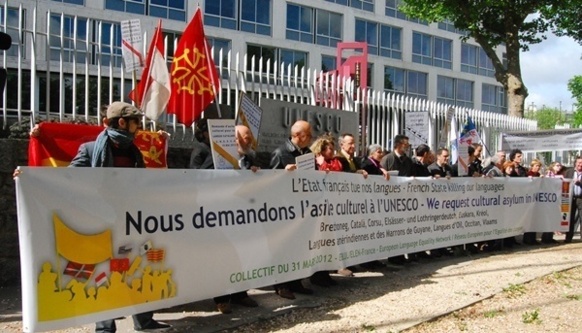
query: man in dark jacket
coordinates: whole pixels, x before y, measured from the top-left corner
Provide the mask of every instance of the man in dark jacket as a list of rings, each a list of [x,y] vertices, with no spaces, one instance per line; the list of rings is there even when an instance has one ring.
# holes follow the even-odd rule
[[[290,171],[297,169],[295,158],[304,154],[311,153],[309,147],[312,137],[312,131],[311,126],[307,121],[299,120],[292,125],[291,130],[291,137],[288,139],[271,154],[270,169],[284,169]],[[301,280],[295,280],[275,285],[275,289],[278,295],[284,298],[291,299],[295,299],[294,292],[305,294],[312,294],[313,290],[303,287]]]
[[[144,168],[145,164],[141,153],[134,143],[134,136],[141,126],[142,112],[130,104],[122,102],[114,102],[107,108],[105,118],[102,120],[107,127],[102,131],[94,142],[89,142],[81,145],[76,156],[70,163],[70,167],[113,167]],[[153,319],[153,312],[147,312],[133,315],[134,329],[138,331],[160,329],[165,329],[170,327],[170,325],[158,322]],[[116,332],[116,325],[114,319],[96,322],[96,332],[111,333]]]

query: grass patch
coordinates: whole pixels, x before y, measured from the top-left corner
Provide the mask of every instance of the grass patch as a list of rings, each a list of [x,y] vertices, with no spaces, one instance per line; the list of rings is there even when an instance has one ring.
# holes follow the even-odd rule
[[[362,327],[363,330],[364,328],[364,330],[369,332],[374,331],[376,330],[375,326],[370,325],[362,324],[361,328]]]
[[[501,311],[499,310],[492,310],[485,312],[484,315],[485,318],[493,318],[501,314]]]
[[[566,295],[565,297],[570,300],[572,300],[581,301],[582,299],[582,295]]]
[[[528,313],[527,311],[523,314],[522,315],[522,322],[526,324],[540,324],[541,322],[541,320],[539,316],[539,311],[540,310],[536,309]]]
[[[507,287],[502,289],[507,295],[508,297],[512,297],[512,298],[520,296],[525,294],[526,293],[526,289],[524,285],[522,284],[511,284]]]

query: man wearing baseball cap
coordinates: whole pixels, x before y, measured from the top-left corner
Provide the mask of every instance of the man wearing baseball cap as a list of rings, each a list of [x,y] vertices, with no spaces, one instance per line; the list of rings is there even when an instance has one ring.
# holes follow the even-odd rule
[[[103,121],[106,127],[98,136],[96,141],[84,143],[80,146],[77,154],[69,166],[72,167],[114,167],[143,168],[145,165],[142,154],[133,142],[136,132],[140,129],[143,113],[138,109],[130,104],[122,102],[113,102],[107,109]],[[134,328],[138,331],[170,328],[170,325],[158,322],[153,319],[153,312],[147,312],[133,315]],[[105,333],[112,333],[116,332],[116,325],[114,319],[96,322],[96,332]]]

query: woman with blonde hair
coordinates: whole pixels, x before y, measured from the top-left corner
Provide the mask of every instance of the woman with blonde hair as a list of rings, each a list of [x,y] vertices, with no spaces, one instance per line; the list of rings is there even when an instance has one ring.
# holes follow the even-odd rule
[[[543,177],[541,173],[542,165],[541,161],[537,159],[533,159],[530,164],[530,168],[526,175],[529,177]]]

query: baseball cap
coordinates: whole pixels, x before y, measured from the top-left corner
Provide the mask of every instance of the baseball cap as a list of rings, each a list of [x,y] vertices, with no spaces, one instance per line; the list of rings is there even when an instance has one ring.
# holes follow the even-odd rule
[[[119,118],[134,117],[139,117],[143,116],[143,112],[134,106],[128,103],[122,102],[114,102],[108,106],[106,113],[107,119]]]

